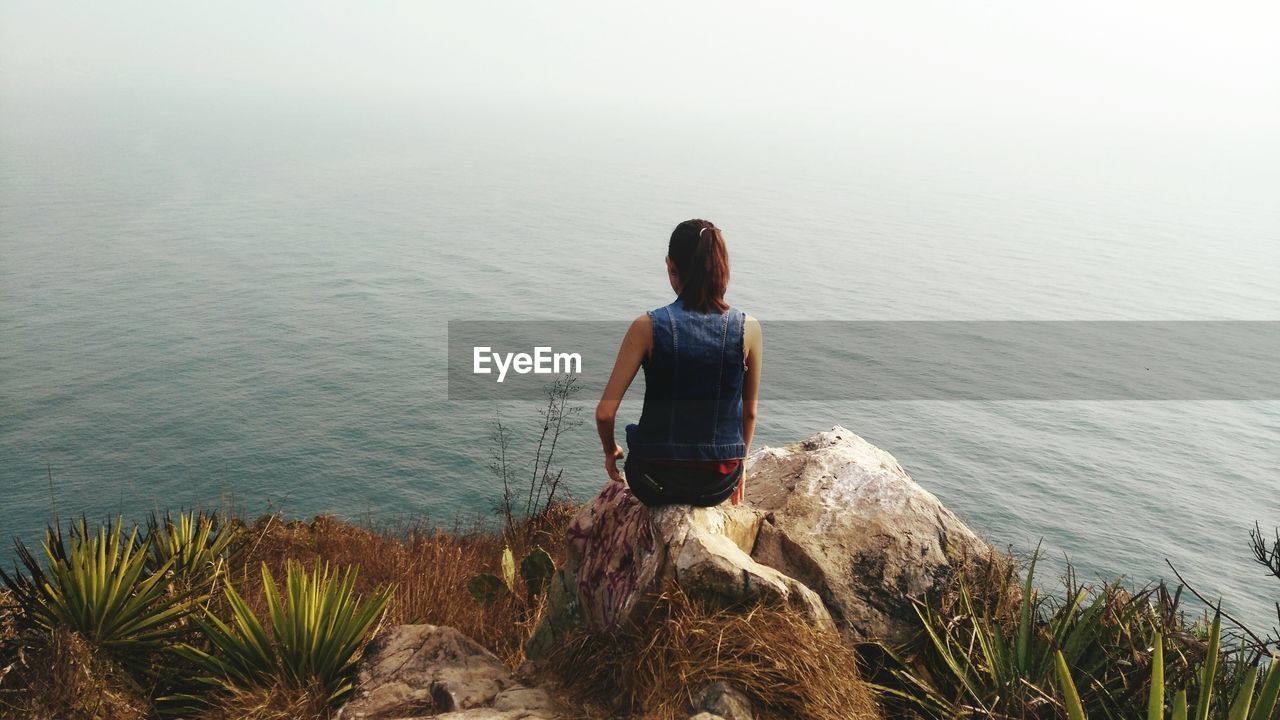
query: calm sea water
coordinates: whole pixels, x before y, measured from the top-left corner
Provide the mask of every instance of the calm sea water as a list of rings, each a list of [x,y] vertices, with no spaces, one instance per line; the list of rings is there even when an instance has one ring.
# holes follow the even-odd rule
[[[488,469],[492,420],[498,412],[526,444],[539,421],[535,404],[450,403],[444,388],[445,327],[448,319],[624,319],[669,300],[662,262],[666,235],[679,219],[705,216],[725,228],[735,266],[730,300],[763,319],[1280,319],[1280,192],[1275,149],[1213,136],[1190,142],[1068,133],[1044,136],[883,126],[790,128],[579,113],[516,107],[305,107],[280,103],[135,109],[128,99],[67,102],[6,98],[0,130],[0,535],[35,539],[51,514],[142,517],[149,509],[214,505],[303,516],[323,512],[376,521],[485,512],[498,492]],[[1247,557],[1248,529],[1280,524],[1280,402],[776,402],[763,406],[757,444],[782,444],[841,423],[893,453],[913,476],[991,540],[1026,552],[1042,539],[1051,559],[1070,558],[1087,578],[1126,575],[1139,583],[1169,574],[1166,557],[1203,589],[1261,626],[1273,625],[1276,588]],[[602,483],[595,432],[584,424],[564,439],[559,457],[571,492],[586,498]],[[813,377],[816,389],[839,378]]]

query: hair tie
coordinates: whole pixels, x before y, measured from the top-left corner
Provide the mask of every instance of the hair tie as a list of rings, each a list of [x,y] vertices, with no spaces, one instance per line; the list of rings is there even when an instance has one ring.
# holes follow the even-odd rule
[[[705,231],[709,230],[713,230],[716,228],[712,227],[705,226],[700,229],[699,233],[699,237],[701,237],[702,233]]]

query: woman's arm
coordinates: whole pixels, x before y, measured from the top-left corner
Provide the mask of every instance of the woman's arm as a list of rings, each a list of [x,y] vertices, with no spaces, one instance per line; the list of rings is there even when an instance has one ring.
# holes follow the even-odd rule
[[[596,409],[596,422],[604,453],[604,462],[607,474],[613,481],[624,482],[625,478],[617,467],[617,461],[623,458],[624,452],[617,444],[614,437],[616,416],[622,399],[652,346],[652,331],[649,318],[646,313],[634,320],[623,339],[611,374]]]
[[[762,366],[762,356],[763,344],[760,323],[749,315],[745,320],[744,337],[746,368],[743,389],[743,426],[742,433],[747,454],[749,454],[756,423],[759,386]],[[731,497],[731,503],[737,505],[745,496],[745,484],[746,474],[744,469],[739,484]]]

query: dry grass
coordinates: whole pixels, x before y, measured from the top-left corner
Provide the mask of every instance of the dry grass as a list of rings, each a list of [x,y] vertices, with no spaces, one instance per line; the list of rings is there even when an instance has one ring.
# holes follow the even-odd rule
[[[243,548],[231,573],[234,586],[257,611],[265,608],[259,567],[265,562],[279,582],[287,560],[294,559],[310,565],[322,560],[337,566],[359,565],[357,592],[367,593],[380,586],[394,584],[396,589],[382,624],[426,623],[452,626],[490,649],[513,668],[524,661],[523,645],[539,619],[537,609],[526,601],[521,580],[517,577],[516,592],[486,605],[476,602],[467,589],[467,581],[478,572],[497,572],[504,545],[510,545],[518,560],[536,544],[543,546],[559,564],[563,559],[565,531],[575,508],[555,505],[541,515],[519,525],[513,538],[481,531],[447,533],[440,530],[413,530],[399,538],[321,515],[309,523],[283,522],[276,515],[259,519],[242,535]]]
[[[1021,565],[1016,557],[1007,553],[993,552],[990,558],[961,558],[954,562],[948,582],[939,585],[940,592],[929,599],[939,616],[950,618],[963,614],[959,580],[964,579],[975,607],[981,609],[985,615],[1011,630],[1018,625],[1022,596]],[[922,626],[919,641],[928,642]]]
[[[137,720],[148,717],[151,707],[146,693],[119,667],[71,631],[61,630],[49,633],[31,633],[21,638],[21,643],[6,643],[3,672],[0,678],[0,718],[31,720]],[[10,635],[9,640],[19,639]]]
[[[230,689],[217,704],[196,716],[193,720],[328,720],[335,714],[329,704],[322,688],[308,688],[300,689],[280,685],[270,688],[246,690]]]
[[[547,660],[547,670],[576,701],[588,717],[617,717],[621,715],[648,720],[671,720],[689,717],[693,698],[710,683],[722,681],[746,694],[752,700],[758,718],[826,720],[875,720],[882,717],[872,692],[861,679],[857,657],[836,634],[822,631],[786,608],[763,607],[727,609],[704,605],[675,590],[667,592],[640,624],[612,633],[582,633],[564,642]]]
[[[12,639],[16,633],[14,622],[16,609],[12,595],[7,589],[0,587],[0,646]],[[1,655],[0,660],[5,659]]]

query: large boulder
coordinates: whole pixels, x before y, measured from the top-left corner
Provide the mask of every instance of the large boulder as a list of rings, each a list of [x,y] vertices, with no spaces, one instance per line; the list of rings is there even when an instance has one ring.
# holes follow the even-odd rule
[[[875,639],[898,642],[908,639],[916,626],[912,603],[946,582],[960,558],[991,558],[993,550],[935,498],[911,479],[892,456],[839,426],[783,448],[764,448],[749,456],[746,502],[741,506],[645,508],[622,483],[610,483],[578,512],[569,528],[566,561],[550,583],[548,610],[526,650],[534,660],[546,653],[560,636],[576,628],[608,630],[636,618],[671,581],[691,596],[712,596],[731,602],[762,600],[787,603],[819,625],[836,628],[852,641]]]
[[[765,515],[751,552],[754,559],[800,581],[818,593],[843,633],[852,640],[878,639],[892,643],[906,641],[919,625],[912,603],[945,586],[959,561],[990,562],[994,551],[931,493],[912,480],[893,456],[841,426],[810,438],[781,448],[765,448],[751,454],[747,487],[747,503]]]
[[[796,580],[750,557],[764,515],[745,507],[724,506],[713,508],[674,506],[651,509],[639,502],[624,483],[611,482],[576,514],[568,530],[566,561],[550,582],[548,608],[525,651],[532,660],[542,657],[564,633],[580,627],[609,630],[638,619],[671,582],[691,595],[719,599],[729,603],[760,600],[784,602],[810,618],[816,624],[834,628],[833,620],[816,593]]]
[[[390,628],[369,644],[360,662],[353,698],[337,713],[337,720],[417,720],[421,718],[437,718],[441,720],[553,720],[563,715],[545,690],[525,686],[517,682],[510,669],[485,648],[453,628],[433,625],[403,625]]]

